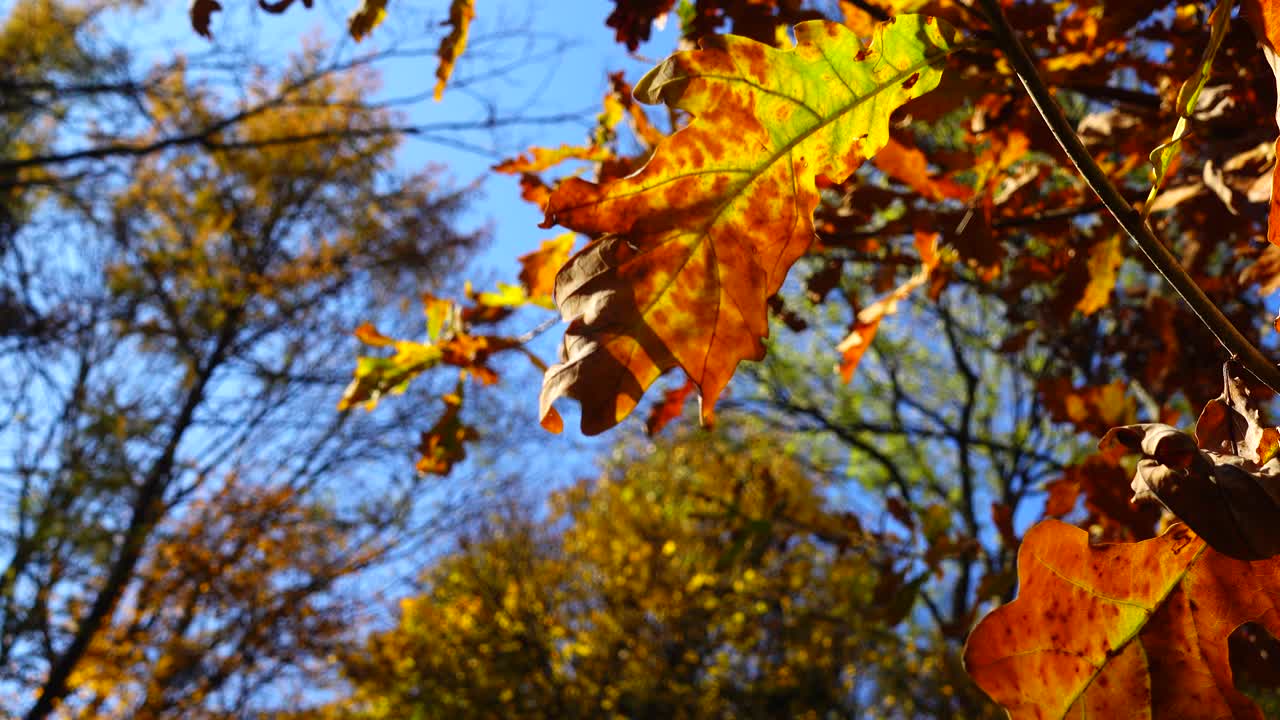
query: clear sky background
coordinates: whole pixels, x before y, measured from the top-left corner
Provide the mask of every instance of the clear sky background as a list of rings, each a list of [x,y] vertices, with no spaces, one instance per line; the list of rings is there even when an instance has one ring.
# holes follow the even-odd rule
[[[613,39],[613,29],[604,25],[615,4],[609,0],[477,0],[470,42],[440,103],[430,99],[437,63],[433,53],[445,29],[440,25],[447,16],[448,0],[390,0],[387,19],[363,43],[355,44],[345,37],[347,16],[361,0],[319,0],[308,10],[299,2],[277,17],[258,10],[253,0],[223,0],[225,11],[213,15],[214,44],[244,43],[255,61],[277,68],[310,37],[321,36],[339,52],[358,53],[390,47],[428,49],[431,53],[378,63],[384,84],[382,99],[417,98],[403,107],[411,124],[482,123],[488,118],[538,117],[583,111],[581,123],[514,125],[472,132],[440,132],[434,140],[409,139],[400,153],[400,165],[409,172],[430,164],[442,165],[459,186],[479,180],[481,193],[468,212],[468,222],[490,225],[495,241],[481,263],[515,277],[514,255],[530,250],[555,231],[539,230],[540,212],[520,199],[517,180],[488,172],[496,160],[534,145],[551,146],[582,142],[591,127],[612,71],[624,70],[632,82],[674,49],[677,36],[674,17],[632,56]],[[211,45],[191,30],[186,2],[167,2],[146,9],[133,27],[114,27],[146,63],[176,52],[196,56]]]

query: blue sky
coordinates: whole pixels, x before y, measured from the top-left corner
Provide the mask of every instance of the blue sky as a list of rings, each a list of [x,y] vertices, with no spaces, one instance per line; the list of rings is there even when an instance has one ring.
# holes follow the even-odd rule
[[[458,186],[480,181],[482,194],[468,211],[467,222],[491,227],[494,241],[480,265],[513,278],[516,271],[515,255],[532,249],[555,232],[538,228],[541,212],[521,200],[516,179],[488,172],[499,156],[513,154],[531,146],[582,142],[608,86],[608,73],[622,69],[632,81],[674,49],[677,36],[674,17],[632,56],[613,39],[613,29],[604,25],[614,3],[609,0],[558,0],[554,4],[527,0],[478,0],[470,44],[455,68],[454,80],[439,103],[428,97],[435,80],[436,58],[429,54],[378,63],[384,84],[382,100],[428,95],[403,106],[410,124],[481,123],[487,117],[536,117],[584,111],[582,122],[553,125],[513,125],[498,130],[447,134],[475,148],[497,153],[485,154],[439,142],[408,139],[398,158],[407,173],[431,165],[443,166]],[[309,37],[321,36],[339,52],[358,53],[395,45],[434,50],[444,30],[441,23],[447,15],[448,0],[397,0],[389,3],[387,20],[358,46],[345,37],[345,18],[360,0],[319,0],[311,10],[298,3],[278,17],[259,11],[250,0],[224,0],[225,11],[213,15],[214,44],[242,43],[257,62],[276,68]],[[194,57],[210,48],[210,42],[196,35],[189,26],[186,2],[155,3],[128,22],[111,23],[111,32],[124,38],[143,64],[178,52]],[[534,61],[519,68],[515,61],[526,51]],[[0,0],[0,9],[12,4]],[[491,75],[497,65],[503,72]]]
[[[465,274],[482,290],[496,281],[513,282],[519,269],[515,258],[564,230],[539,228],[542,212],[521,199],[517,179],[490,172],[493,163],[531,147],[582,143],[594,124],[611,72],[623,71],[632,83],[675,48],[678,23],[674,17],[632,56],[614,38],[614,31],[604,23],[615,5],[611,0],[561,0],[552,4],[524,0],[478,0],[470,41],[440,102],[431,100],[437,64],[436,53],[449,0],[395,0],[389,3],[387,19],[358,45],[346,37],[346,17],[360,0],[320,0],[309,10],[299,2],[277,17],[259,11],[251,0],[222,0],[225,10],[212,16],[213,44],[190,29],[187,2],[155,4],[139,13],[133,23],[111,23],[110,31],[124,38],[142,66],[179,53],[195,58],[209,49],[241,45],[252,60],[268,67],[282,67],[289,56],[318,34],[337,53],[349,55],[393,47],[415,49],[412,56],[377,63],[384,83],[380,100],[414,99],[400,107],[411,125],[483,123],[486,118],[540,117],[581,112],[580,121],[555,124],[506,125],[499,129],[443,133],[445,142],[407,138],[399,153],[398,164],[406,174],[436,165],[455,187],[477,188],[461,221],[466,228],[487,228],[492,241]],[[567,432],[558,438],[537,431],[538,454],[555,459],[559,484],[591,472],[593,452],[609,442],[611,434],[598,441],[584,441],[577,431],[576,405],[563,403]],[[526,417],[536,430],[537,378],[521,369],[498,389],[513,412]],[[532,347],[545,361],[553,361],[563,326],[547,331]],[[513,332],[527,331],[546,316],[529,316],[528,328],[512,327]]]

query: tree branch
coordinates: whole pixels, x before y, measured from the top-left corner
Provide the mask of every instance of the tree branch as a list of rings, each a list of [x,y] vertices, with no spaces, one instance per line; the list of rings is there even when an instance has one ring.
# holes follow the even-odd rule
[[[998,0],[977,0],[991,22],[995,39],[1053,134],[1086,181],[1124,230],[1139,246],[1157,271],[1167,280],[1224,347],[1256,378],[1271,389],[1280,392],[1280,369],[1244,336],[1208,297],[1142,219],[1140,213],[1129,204],[1096,163],[1077,135],[1041,77],[1034,62],[1006,18]]]

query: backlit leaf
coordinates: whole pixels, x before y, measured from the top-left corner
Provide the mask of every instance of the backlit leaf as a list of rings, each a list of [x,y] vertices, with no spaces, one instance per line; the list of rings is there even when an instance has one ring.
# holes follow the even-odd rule
[[[851,332],[836,346],[841,355],[841,361],[838,369],[845,383],[850,382],[858,364],[873,340],[881,322],[887,316],[896,313],[898,303],[906,298],[917,288],[925,284],[939,261],[937,250],[938,234],[917,233],[916,246],[920,254],[922,265],[920,271],[884,297],[859,311]]]
[[[494,354],[521,347],[519,339],[496,336],[470,334],[465,311],[461,311],[452,303],[425,294],[424,305],[430,342],[424,343],[395,339],[382,334],[369,323],[362,324],[354,333],[363,344],[378,348],[393,347],[394,353],[389,357],[363,356],[358,358],[353,377],[338,404],[338,410],[344,411],[362,403],[371,411],[385,394],[402,394],[416,377],[440,365],[453,366],[485,384],[495,383],[498,375],[487,365]]]
[[[536,173],[541,172],[570,159],[593,161],[607,160],[613,155],[607,148],[592,146],[572,146],[565,144],[555,149],[536,147],[532,148],[526,153],[514,158],[507,159],[491,168],[496,172],[506,174]]]
[[[446,25],[450,26],[450,32],[442,39],[438,52],[439,64],[436,72],[437,82],[434,89],[434,99],[439,101],[452,73],[457,60],[464,52],[469,34],[470,23],[474,17],[474,0],[452,0]]]
[[[572,233],[564,233],[542,243],[538,250],[520,256],[519,261],[521,265],[519,280],[530,296],[550,298],[554,289],[555,276],[567,260],[574,244],[576,236]]]
[[[1273,634],[1280,633],[1280,560],[1245,562],[1215,552],[1185,526],[1176,525],[1158,538],[1136,543],[1090,546],[1086,531],[1051,519],[1030,529],[1018,553],[1019,598],[986,616],[971,634],[964,653],[965,666],[978,685],[1005,708],[1014,720],[1025,718],[1263,718],[1257,707],[1234,687],[1228,649],[1228,636],[1244,623],[1257,623]]]
[[[573,257],[557,277],[555,298],[564,317],[571,322],[562,349],[563,362],[551,368],[545,378],[541,402],[544,427],[560,425],[552,404],[562,396],[577,398],[583,405],[582,430],[589,435],[604,431],[629,414],[646,388],[663,372],[679,365],[698,386],[708,413],[741,360],[762,358],[767,325],[766,303],[814,237],[812,214],[819,201],[817,177],[841,181],[888,142],[888,119],[895,108],[937,86],[943,62],[957,38],[954,29],[929,17],[903,16],[881,27],[868,48],[842,24],[816,21],[796,25],[796,48],[783,51],[733,35],[720,38],[701,50],[677,53],[637,84],[636,98],[688,112],[696,119],[662,144],[641,171],[599,186],[573,177],[558,186],[547,207],[547,220],[600,238]]]
[[[911,147],[891,138],[875,157],[873,163],[886,174],[911,188],[924,197],[934,201],[946,198],[965,200],[973,193],[969,188],[945,179],[935,178],[929,170],[927,157],[919,148]]]

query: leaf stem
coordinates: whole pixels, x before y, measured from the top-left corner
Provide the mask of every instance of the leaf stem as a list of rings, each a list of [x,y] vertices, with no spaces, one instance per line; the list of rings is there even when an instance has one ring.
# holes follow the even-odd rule
[[[1280,369],[1243,335],[1194,281],[1171,252],[1155,235],[1139,213],[1125,199],[1094,160],[1077,135],[1041,77],[1034,62],[1005,16],[998,0],[977,0],[989,19],[997,44],[1002,50],[1056,139],[1091,188],[1128,235],[1136,242],[1152,264],[1235,359],[1261,382],[1280,393]]]

